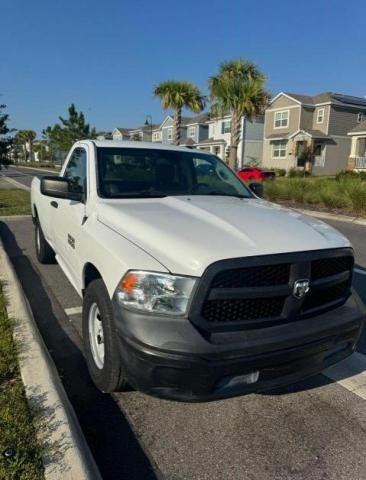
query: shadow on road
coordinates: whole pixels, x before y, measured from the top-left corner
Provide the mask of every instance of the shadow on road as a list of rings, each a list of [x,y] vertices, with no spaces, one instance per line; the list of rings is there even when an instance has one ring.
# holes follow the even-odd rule
[[[90,379],[81,349],[80,338],[74,330],[64,312],[47,287],[29,259],[18,246],[15,236],[5,223],[0,222],[0,236],[11,260],[32,310],[35,319],[42,336],[55,363],[65,389],[77,415],[82,429],[104,480],[135,479],[157,479],[150,462],[142,449],[125,417],[110,395],[103,394],[96,389]]]

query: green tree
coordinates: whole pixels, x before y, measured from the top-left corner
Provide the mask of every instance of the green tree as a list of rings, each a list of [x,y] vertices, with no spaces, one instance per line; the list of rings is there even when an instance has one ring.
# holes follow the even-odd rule
[[[3,113],[7,105],[0,105],[0,164],[7,163],[8,159],[9,149],[13,143],[13,139],[9,134],[15,130],[10,129],[8,125],[9,117],[8,113]]]
[[[172,80],[162,82],[154,88],[154,96],[161,99],[162,107],[164,109],[170,109],[174,110],[173,142],[178,146],[180,144],[181,132],[181,123],[182,109],[186,108],[195,113],[201,112],[204,108],[206,103],[206,99],[201,93],[198,87],[189,82]]]
[[[63,151],[68,151],[75,142],[79,140],[96,138],[96,129],[89,126],[91,125],[86,122],[83,112],[78,112],[74,104],[71,104],[68,110],[69,117],[67,118],[59,117],[60,123],[56,123],[53,127],[50,126],[43,130],[43,135],[48,141],[51,147]]]
[[[27,147],[28,145],[29,149],[29,161],[33,161],[33,143],[36,138],[36,132],[32,130],[19,130],[16,135],[16,140],[23,146],[24,156],[24,161],[27,161],[28,156],[27,151],[28,153]]]
[[[49,160],[50,158],[49,152],[46,146],[42,143],[36,143],[34,146],[34,151],[38,153],[39,159],[41,162],[45,160]]]
[[[245,116],[251,120],[257,115],[263,112],[269,102],[270,94],[265,88],[266,77],[261,72],[255,64],[242,58],[239,58],[231,61],[223,62],[219,67],[218,73],[209,79],[210,94],[212,102],[212,112],[214,116],[222,116],[229,113],[231,114],[231,134],[229,160],[229,165],[235,170],[237,166],[237,153],[240,140],[242,118]]]

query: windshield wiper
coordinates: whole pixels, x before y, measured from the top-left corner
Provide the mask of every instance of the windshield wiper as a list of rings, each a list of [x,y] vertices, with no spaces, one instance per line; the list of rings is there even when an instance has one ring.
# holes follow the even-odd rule
[[[113,195],[109,198],[163,198],[167,196],[167,194],[158,191],[152,190],[147,190],[143,191],[140,191],[124,193]]]
[[[219,192],[211,191],[212,192],[202,193],[197,195],[204,195],[221,196],[225,196],[239,198],[251,198],[251,197],[238,194],[232,194]]]

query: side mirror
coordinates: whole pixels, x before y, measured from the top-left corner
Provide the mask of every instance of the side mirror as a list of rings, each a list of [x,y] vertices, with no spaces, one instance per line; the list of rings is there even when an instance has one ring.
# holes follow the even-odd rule
[[[254,194],[259,197],[262,198],[264,194],[264,191],[263,184],[258,182],[253,182],[249,184],[249,187]]]
[[[78,201],[82,201],[84,195],[80,192],[71,192],[69,182],[66,178],[57,176],[43,176],[41,180],[40,190],[43,195],[52,197],[56,198],[60,198]]]

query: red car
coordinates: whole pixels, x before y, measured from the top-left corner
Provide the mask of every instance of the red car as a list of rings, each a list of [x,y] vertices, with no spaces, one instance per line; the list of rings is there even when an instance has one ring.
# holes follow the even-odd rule
[[[271,171],[265,171],[260,168],[256,167],[245,167],[243,168],[237,172],[237,174],[242,180],[247,181],[261,181],[269,179],[274,179],[275,175],[275,172]]]

